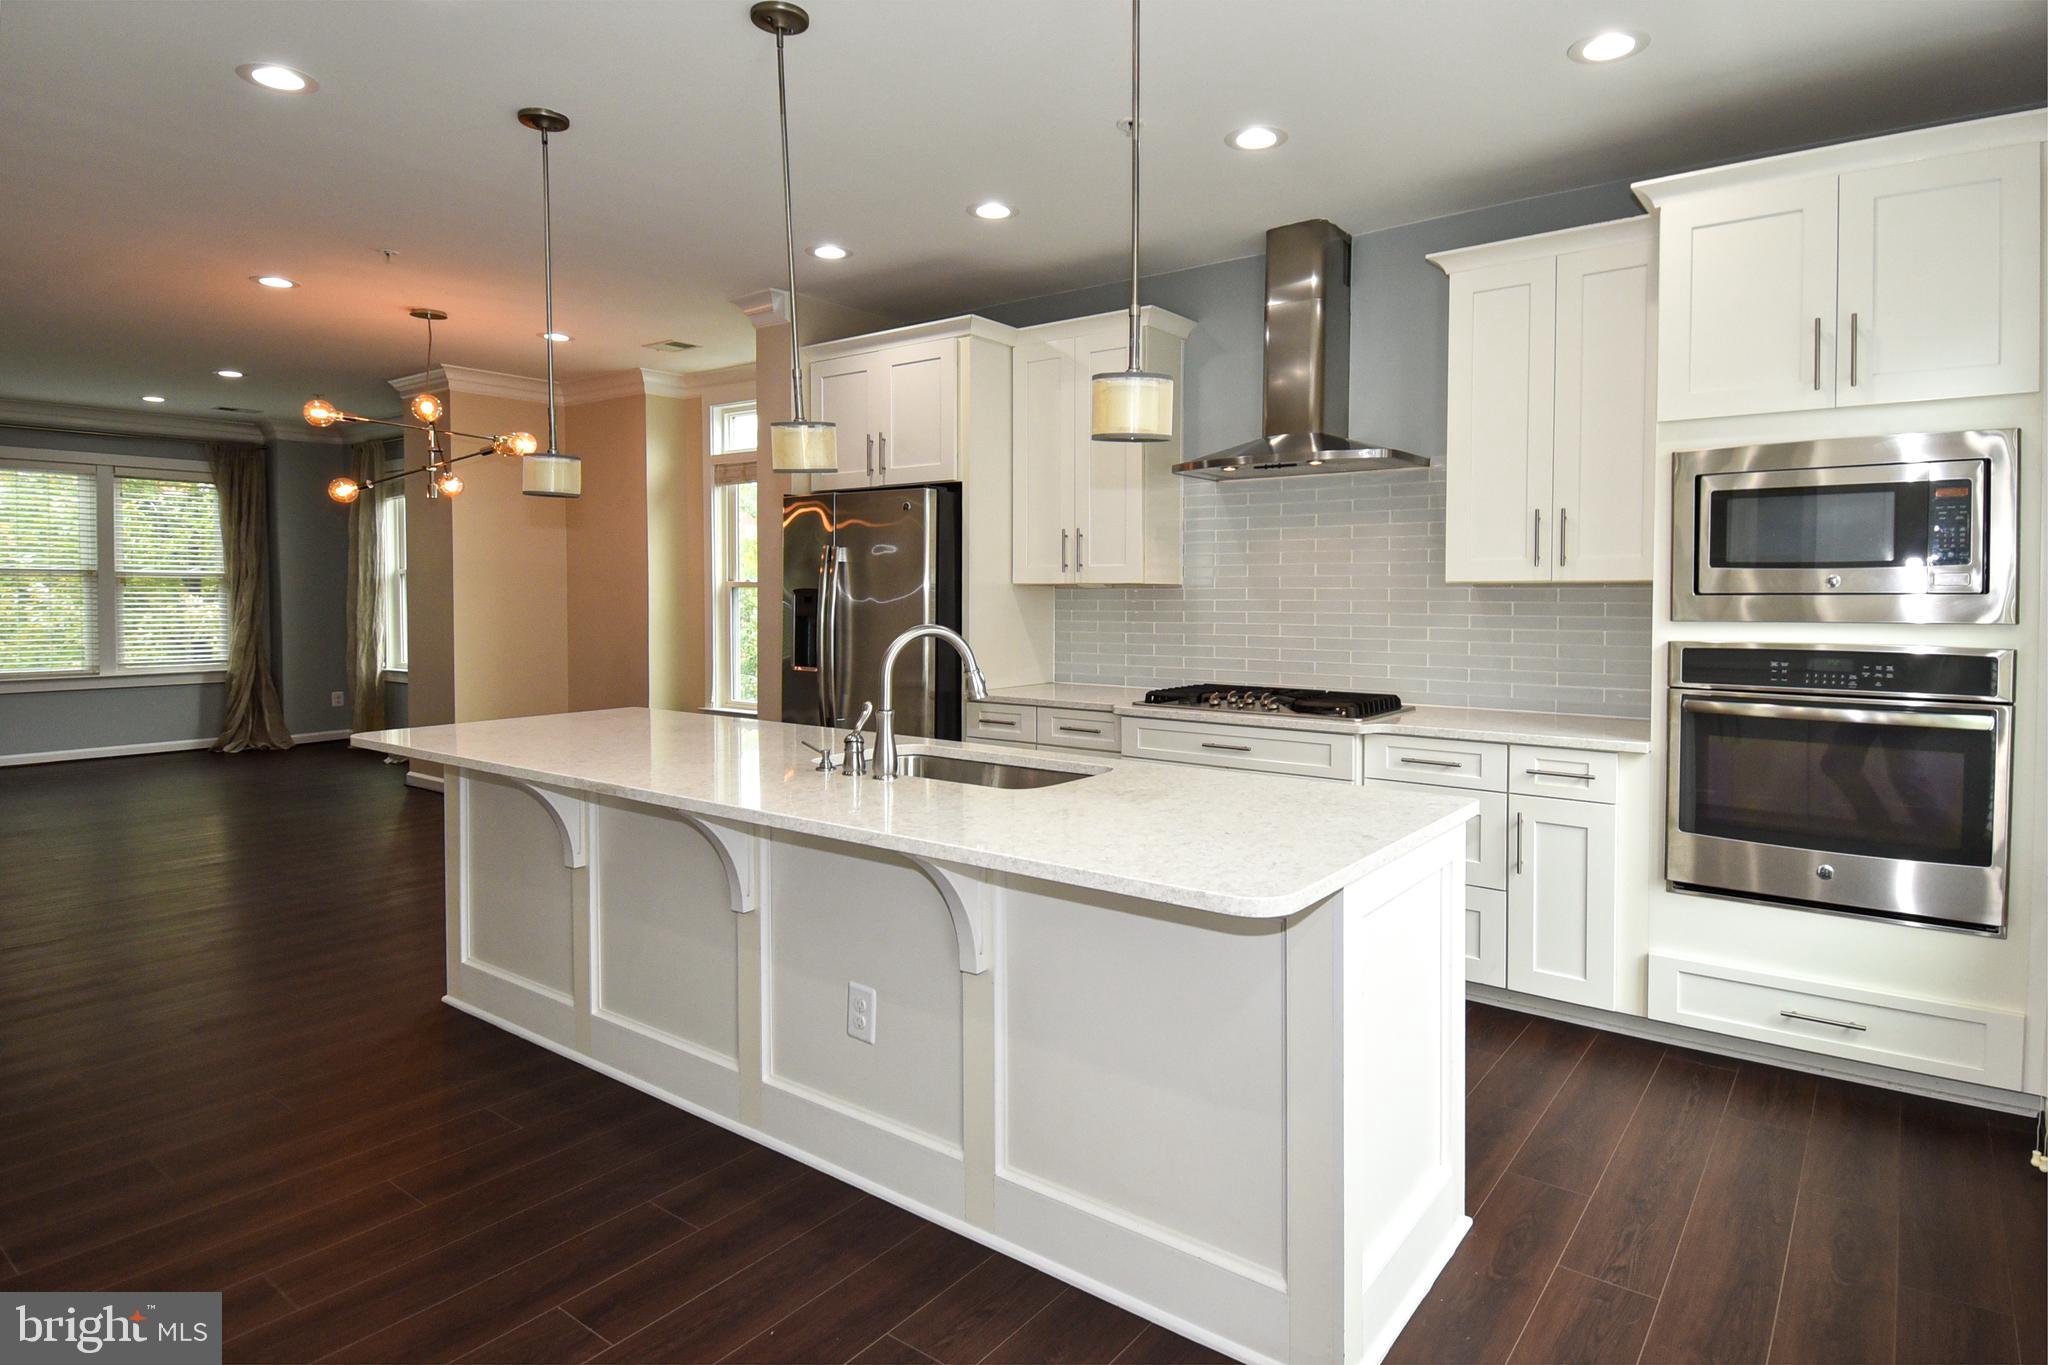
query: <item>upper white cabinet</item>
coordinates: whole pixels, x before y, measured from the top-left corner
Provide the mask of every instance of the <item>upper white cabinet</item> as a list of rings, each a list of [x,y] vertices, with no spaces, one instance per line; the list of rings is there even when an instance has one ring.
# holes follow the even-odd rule
[[[2040,386],[2041,115],[2006,116],[1679,176],[1635,187],[1659,217],[1659,418],[1666,421],[2032,391]]]
[[[1647,581],[1652,575],[1651,529],[1653,417],[1651,411],[1653,301],[1652,231],[1645,217],[1430,256],[1449,276],[1446,579],[1455,582]]]
[[[1125,368],[1128,344],[1128,315],[1113,313],[1023,329],[1013,356],[1013,476],[1012,575],[1018,584],[1178,584],[1181,580],[1181,482],[1171,467],[1183,458],[1178,412],[1173,440],[1153,443],[1110,442],[1091,439],[1091,375]],[[1172,375],[1180,398],[1183,342],[1194,324],[1164,310],[1146,307],[1142,312],[1146,369]]]
[[[812,476],[813,491],[954,481],[962,478],[962,442],[971,417],[962,401],[967,380],[962,356],[972,340],[985,336],[1007,343],[1013,332],[977,318],[966,318],[806,348],[813,417],[838,425],[839,471]]]

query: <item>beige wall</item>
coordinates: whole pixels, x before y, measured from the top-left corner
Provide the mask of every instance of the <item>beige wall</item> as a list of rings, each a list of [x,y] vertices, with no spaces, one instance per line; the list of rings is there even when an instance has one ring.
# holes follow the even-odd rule
[[[646,398],[646,574],[649,704],[662,709],[696,709],[708,701],[709,517],[705,470],[708,448],[707,404],[702,396]]]
[[[454,605],[450,589],[453,579],[453,513],[457,500],[427,500],[423,495],[424,480],[416,475],[405,480],[409,689],[408,720],[414,726],[445,724],[456,719],[454,688]],[[425,464],[427,451],[424,432],[404,432],[405,466],[410,469]],[[446,403],[446,387],[435,390]]]
[[[564,411],[562,449],[583,458],[583,496],[563,503],[566,525],[566,710],[582,710],[648,705],[650,672],[649,526],[650,434],[647,405],[653,401],[635,394],[570,406]]]
[[[453,505],[452,581],[455,719],[472,720],[552,713],[568,710],[568,542],[565,500],[523,497],[518,460],[493,458],[459,465],[467,487]],[[545,436],[545,403],[480,395],[453,388],[449,396],[449,426],[468,432],[489,433],[524,430]],[[454,453],[468,453],[461,441]]]

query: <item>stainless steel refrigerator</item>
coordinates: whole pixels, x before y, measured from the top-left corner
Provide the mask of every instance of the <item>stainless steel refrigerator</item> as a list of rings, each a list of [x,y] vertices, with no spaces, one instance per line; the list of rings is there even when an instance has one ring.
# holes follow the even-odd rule
[[[959,488],[954,484],[789,496],[783,502],[784,562],[782,597],[782,720],[793,723],[847,725],[868,701],[881,702],[881,657],[900,632],[922,623],[961,628]],[[961,675],[957,656],[923,639],[906,648],[893,675],[897,733],[955,740],[961,735]]]

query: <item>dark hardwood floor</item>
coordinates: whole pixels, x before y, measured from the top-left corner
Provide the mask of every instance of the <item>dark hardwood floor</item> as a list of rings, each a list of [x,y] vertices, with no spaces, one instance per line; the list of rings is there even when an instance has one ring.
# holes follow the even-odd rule
[[[280,755],[181,754],[0,771],[0,1279],[9,1288],[223,1290],[230,1361],[1192,1361],[1216,1358],[1167,1331],[442,1005],[440,803],[370,756],[323,744]],[[1398,1360],[2047,1361],[2043,1180],[2024,1165],[2029,1135],[2018,1122],[1473,1006],[1470,1012],[1470,1199],[1476,1226],[1394,1352]]]

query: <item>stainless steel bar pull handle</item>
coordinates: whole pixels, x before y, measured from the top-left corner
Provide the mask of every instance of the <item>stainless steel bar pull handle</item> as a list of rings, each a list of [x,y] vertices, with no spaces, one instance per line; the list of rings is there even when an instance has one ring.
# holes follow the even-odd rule
[[[1541,509],[1534,509],[1533,518],[1532,541],[1532,565],[1541,565]]]
[[[1817,392],[1822,390],[1821,362],[1822,342],[1822,319],[1816,316],[1813,321],[1813,388]]]
[[[1069,531],[1063,527],[1061,535],[1061,572],[1069,572],[1068,543]]]
[[[983,715],[980,719],[980,724],[987,726],[993,726],[1013,728],[1019,723],[1014,719]]]
[[[1083,531],[1077,527],[1074,533],[1075,539],[1075,566],[1076,572],[1085,568],[1085,562],[1083,548]]]
[[[1522,874],[1524,869],[1524,832],[1525,814],[1518,812],[1516,816],[1515,829],[1515,849],[1514,870],[1517,875]]]
[[[887,474],[887,433],[882,433],[878,435],[879,447],[879,461],[881,473]]]
[[[875,471],[874,459],[875,453],[875,437],[873,433],[868,433],[866,441],[866,459],[865,472],[871,477]]]
[[[1564,772],[1537,767],[1531,767],[1524,770],[1526,775],[1553,778],[1560,778],[1583,781],[1593,781],[1593,773],[1580,773]]]
[[[1810,1015],[1790,1010],[1781,1010],[1780,1013],[1783,1018],[1835,1027],[1860,1032],[1867,1031],[1867,1026],[1849,1021],[1845,1021]]]
[[[1460,761],[1401,756],[1398,761],[1403,765],[1423,766],[1450,769],[1459,769],[1465,765]]]
[[[1077,733],[1095,735],[1103,734],[1102,726],[1086,726],[1069,723],[1061,723],[1054,726],[1057,733]]]
[[[1206,750],[1246,753],[1252,752],[1249,745],[1205,741],[1199,746]]]
[[[1849,383],[1852,388],[1858,386],[1859,370],[1859,314],[1852,311],[1849,321],[1850,362]]]
[[[1560,508],[1558,512],[1558,528],[1557,532],[1559,540],[1557,560],[1557,564],[1561,567],[1567,563],[1567,547],[1568,509]]]

